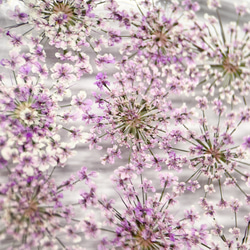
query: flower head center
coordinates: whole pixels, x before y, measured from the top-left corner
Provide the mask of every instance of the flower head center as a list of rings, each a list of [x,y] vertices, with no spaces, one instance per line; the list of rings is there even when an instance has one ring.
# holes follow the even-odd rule
[[[56,3],[53,9],[53,13],[57,14],[61,12],[62,13],[66,15],[67,15],[67,20],[73,19],[71,18],[74,16],[74,12],[72,7],[67,3]]]
[[[25,217],[29,217],[33,215],[33,214],[37,212],[38,208],[38,202],[34,200],[31,200],[27,208],[25,209],[24,214]]]
[[[135,249],[151,249],[154,244],[153,240],[152,242],[150,235],[151,236],[149,232],[147,232],[147,229],[146,231],[143,225],[138,231],[136,235],[135,234],[135,239],[137,243],[138,247],[138,248]]]
[[[239,69],[239,67],[238,66],[233,64],[228,57],[223,61],[223,64],[222,64],[225,71],[229,73],[236,73]]]
[[[155,31],[153,34],[153,41],[158,45],[156,46],[162,47],[166,47],[167,45],[168,38],[166,34],[164,32],[160,31]]]
[[[216,148],[211,148],[207,150],[206,153],[211,155],[216,161],[219,161],[222,155],[220,151]]]
[[[13,112],[13,117],[19,120],[23,123],[30,125],[33,124],[34,120],[38,115],[38,113],[35,109],[30,106],[32,106],[32,102],[21,102],[17,105],[16,109]]]
[[[134,110],[130,110],[126,113],[128,114],[125,114],[125,121],[128,126],[136,128],[134,127],[137,127],[141,122],[140,115],[133,111]]]

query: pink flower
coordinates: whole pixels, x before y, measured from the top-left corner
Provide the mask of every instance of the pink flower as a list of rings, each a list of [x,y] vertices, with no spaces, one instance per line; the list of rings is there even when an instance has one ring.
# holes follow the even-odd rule
[[[51,70],[53,72],[52,77],[55,80],[59,80],[65,82],[71,82],[76,80],[76,77],[74,73],[74,69],[73,66],[67,63],[62,64],[57,62]]]
[[[85,111],[89,111],[91,107],[92,103],[93,102],[89,99],[85,100],[87,95],[85,91],[80,91],[77,96],[73,96],[72,98],[71,105],[74,106],[75,106],[81,110],[87,112]]]
[[[244,143],[241,145],[246,149],[250,149],[250,136],[248,136],[244,138]]]
[[[95,59],[96,65],[98,70],[101,70],[105,64],[115,63],[115,58],[110,54],[105,54],[103,55],[98,55],[96,61]]]
[[[25,62],[25,61],[22,57],[19,50],[18,49],[14,49],[9,52],[10,57],[9,61],[8,59],[3,59],[0,61],[0,65],[5,66],[3,67],[9,68],[13,70],[15,70],[17,66],[20,66],[24,64]]]
[[[220,1],[218,0],[208,0],[208,8],[211,9],[216,9],[221,7]]]
[[[15,6],[15,7],[14,11],[10,10],[8,13],[10,17],[11,18],[17,22],[18,23],[26,23],[28,20],[28,15],[20,10],[19,6]]]

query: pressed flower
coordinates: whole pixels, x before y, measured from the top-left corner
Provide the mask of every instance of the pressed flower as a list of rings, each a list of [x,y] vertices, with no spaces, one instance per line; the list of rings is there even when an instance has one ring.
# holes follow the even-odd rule
[[[70,108],[64,110],[64,115],[61,120],[62,109],[59,102],[70,95],[70,91],[60,87],[59,83],[52,84],[52,87],[47,86],[44,82],[35,77],[30,69],[34,63],[31,61],[26,64],[26,69],[22,66],[13,72],[15,84],[11,85],[3,80],[1,82],[0,99],[1,129],[2,141],[1,154],[4,159],[9,162],[12,167],[23,168],[27,175],[32,175],[36,168],[44,171],[56,164],[64,165],[69,157],[74,153],[73,149],[78,142],[84,142],[86,137],[83,127],[69,129],[61,125],[62,121],[65,121],[66,112],[69,119],[76,120],[81,118],[81,114],[92,104],[87,101],[84,109],[81,105],[81,111],[74,115]],[[53,138],[58,138],[58,131],[62,131],[62,128],[70,132],[70,137],[74,143],[65,143]],[[75,103],[73,99],[70,105],[65,105],[68,107],[78,107],[78,103]],[[48,153],[51,148],[53,148],[50,153]],[[68,84],[64,83],[65,87]]]
[[[241,220],[250,203],[250,195],[247,189],[250,185],[249,158],[250,139],[247,131],[240,130],[250,119],[250,110],[248,106],[249,84],[249,40],[250,25],[240,18],[248,13],[247,4],[239,3],[235,8],[237,16],[226,28],[220,15],[221,0],[207,0],[209,11],[202,22],[197,12],[201,8],[197,2],[190,0],[153,1],[149,0],[131,1],[131,9],[120,1],[80,0],[23,0],[24,8],[10,6],[13,10],[7,13],[16,24],[0,30],[0,36],[7,40],[13,49],[0,63],[4,70],[11,70],[11,85],[6,80],[8,76],[0,73],[0,164],[1,175],[0,194],[0,241],[8,247],[23,250],[36,248],[43,249],[73,249],[95,248],[99,250],[110,249],[229,249],[249,249],[250,215],[245,216],[245,222]],[[112,191],[107,193],[109,171],[104,170],[100,184],[104,189],[99,190],[91,178],[97,175],[95,171],[88,172],[86,167],[79,168],[75,175],[68,159],[84,147],[77,147],[77,143],[83,143],[87,140],[91,148],[102,149],[105,145],[106,153],[100,160],[100,164],[113,164]],[[81,186],[77,204],[65,205],[63,196],[72,199],[74,195],[68,195],[79,181],[84,181],[88,188]],[[98,72],[92,87],[84,76],[103,69],[108,64],[107,70],[118,72],[110,76],[104,72]],[[61,167],[66,167],[67,179],[57,185],[58,179],[52,178],[53,170],[61,171]],[[89,216],[82,215],[80,220],[75,220],[74,209],[77,205],[82,211],[93,210]],[[87,91],[96,85],[98,89],[93,95],[95,103],[88,99],[84,87],[87,83]],[[201,191],[200,204],[204,217],[193,208]],[[244,104],[244,108],[232,111],[234,104]],[[73,89],[76,80],[83,83],[82,88]],[[83,120],[91,132],[86,135]],[[115,165],[116,159],[123,159],[121,165]],[[198,96],[199,87],[203,88],[203,95]],[[80,242],[82,234],[86,237],[86,242]],[[194,99],[197,103],[198,116],[194,107]],[[215,10],[217,17],[210,16]],[[80,152],[74,160],[79,161]],[[233,219],[233,224],[229,224],[229,218]],[[21,29],[25,34],[17,34]],[[104,195],[99,199],[99,191]],[[93,160],[93,154],[87,161]]]
[[[225,25],[221,17],[218,9],[220,6],[219,1],[210,1],[209,6],[216,10],[216,16],[205,14],[206,21],[202,23],[199,21],[194,21],[194,30],[196,30],[193,36],[196,38],[192,40],[194,46],[197,50],[197,54],[196,67],[199,72],[200,77],[199,84],[203,86],[204,92],[212,95],[216,94],[229,103],[236,104],[240,102],[242,97],[245,104],[247,101],[246,97],[249,92],[249,52],[249,24],[240,25],[241,12],[237,11],[237,22],[231,22],[227,25]]]
[[[53,74],[51,75],[52,79],[62,82],[71,82],[76,80],[76,77],[73,71],[73,66],[67,63],[64,64],[56,63],[51,70]]]
[[[31,18],[30,22],[32,21],[37,25],[41,27],[43,24],[45,28],[46,27],[45,23],[49,24],[52,28],[53,26],[59,29],[63,30],[63,28],[69,29],[71,26],[75,26],[80,23],[84,22],[88,15],[91,10],[92,5],[90,0],[90,3],[79,1],[70,1],[72,0],[56,1],[51,2],[46,0],[37,0],[35,1],[25,1],[25,5],[33,11],[30,14]],[[38,15],[36,20],[35,18],[35,14]]]
[[[13,70],[15,70],[18,66],[22,66],[25,62],[25,61],[20,54],[20,50],[18,49],[14,49],[9,52],[10,58],[11,59],[2,59],[1,61],[1,65],[7,68],[9,68]]]
[[[6,88],[0,92],[1,98],[1,113],[5,118],[2,122],[1,127],[5,134],[5,138],[10,142],[4,146],[11,152],[8,157],[5,153],[6,160],[11,160],[12,158],[10,155],[14,153],[15,147],[20,155],[20,156],[26,154],[31,154],[32,150],[35,154],[33,156],[41,153],[41,147],[38,146],[47,141],[49,137],[53,134],[53,129],[55,125],[56,112],[58,108],[57,104],[51,99],[46,89],[41,84],[34,86],[25,85],[19,84],[21,85],[8,88]],[[33,160],[29,167],[37,165]],[[23,149],[20,150],[19,146],[23,145]],[[22,164],[23,160],[18,164]],[[26,167],[27,160],[25,164]],[[37,145],[37,149],[35,145]]]
[[[122,187],[117,181],[116,183],[122,194],[120,194],[121,199],[125,207],[124,211],[119,211],[115,206],[114,201],[108,202],[106,198],[99,201],[100,207],[103,211],[108,223],[106,226],[102,226],[102,231],[107,231],[114,234],[113,238],[109,240],[109,244],[116,247],[123,247],[127,249],[181,249],[185,248],[190,249],[201,244],[206,244],[207,233],[204,225],[199,228],[194,225],[198,219],[198,215],[191,210],[186,212],[185,218],[179,220],[173,215],[169,209],[170,206],[173,206],[175,194],[166,193],[169,189],[171,184],[165,184],[159,194],[154,194],[156,190],[148,180],[144,179],[138,186],[134,183],[135,179],[133,178],[127,178],[121,175],[113,178],[119,178],[123,179]],[[187,222],[192,220],[192,226]],[[128,195],[126,194],[133,192],[133,195]],[[140,195],[139,190],[143,190]],[[147,189],[150,185],[150,191]]]
[[[182,147],[173,149],[180,152],[184,152],[189,154],[188,158],[184,155],[179,157],[184,157],[189,165],[193,172],[187,180],[186,183],[195,181],[200,187],[202,178],[206,178],[207,182],[203,184],[205,191],[205,196],[214,194],[219,189],[220,198],[222,202],[227,195],[226,188],[233,187],[239,190],[247,199],[248,195],[244,187],[242,187],[241,179],[245,180],[246,186],[248,181],[248,172],[243,172],[242,169],[246,168],[249,164],[247,154],[243,152],[240,144],[236,145],[237,132],[244,120],[242,116],[234,112],[227,112],[225,107],[220,100],[213,101],[213,109],[215,112],[217,117],[217,121],[213,122],[207,119],[211,106],[206,103],[206,109],[201,108],[201,99],[198,97],[198,106],[200,109],[201,114],[197,121],[198,126],[193,126],[193,128],[184,123],[183,126],[186,130],[186,135],[182,134],[182,142],[186,142],[190,145],[187,150]],[[175,138],[175,134],[172,133],[173,139]],[[170,149],[169,154],[173,153]]]
[[[156,124],[156,123],[161,116],[159,104],[157,103],[158,97],[157,97],[143,86],[141,82],[141,86],[136,86],[134,82],[130,80],[126,81],[126,78],[119,74],[116,75],[117,82],[114,87],[109,87],[110,85],[107,79],[106,75],[101,75],[102,73],[97,74],[97,82],[94,83],[102,90],[103,88],[107,96],[102,95],[96,98],[103,114],[97,118],[97,117],[91,121],[95,123],[93,132],[98,133],[102,137],[108,138],[115,143],[114,145],[120,146],[124,145],[131,148],[135,152],[134,146],[137,147],[138,151],[145,145],[150,145],[152,139],[153,141],[156,134],[160,133]],[[105,161],[112,162],[113,156],[120,156],[119,149],[115,150],[108,150],[108,154]],[[127,73],[127,80],[130,76]],[[167,122],[167,118],[162,119]],[[125,72],[123,73],[125,77]]]
[[[58,72],[54,72],[53,76],[57,78],[60,73],[60,80],[71,80],[73,77],[79,79],[82,75],[92,73],[93,64],[89,59],[88,53],[90,48],[97,55],[96,64],[99,70],[105,63],[114,63],[114,58],[110,53],[101,55],[99,53],[105,46],[113,46],[121,42],[122,38],[119,31],[115,29],[110,30],[110,23],[114,21],[106,17],[110,14],[107,9],[103,15],[104,5],[105,2],[92,0],[88,1],[70,0],[56,1],[40,0],[24,0],[25,9],[22,13],[18,7],[11,13],[18,25],[12,25],[6,29],[6,34],[14,46],[19,47],[26,43],[37,57],[44,57],[44,53],[41,49],[43,43],[45,47],[47,41],[56,48],[55,55],[59,60],[70,62],[70,66],[67,62],[64,63],[64,68],[59,71],[58,62],[52,69]],[[21,36],[15,34],[12,29],[18,30],[20,26],[26,27],[26,32]],[[69,74],[73,71],[69,68],[74,65],[74,74]],[[15,67],[14,62],[4,62],[5,64],[12,63]],[[24,42],[25,39],[29,40]],[[46,46],[45,49],[49,48]]]
[[[59,235],[66,232],[69,233],[69,225],[63,226],[63,222],[67,219],[67,222],[71,224],[69,220],[73,219],[74,214],[71,207],[62,204],[63,196],[60,191],[60,187],[56,187],[55,180],[50,176],[44,175],[40,172],[34,171],[33,176],[31,177],[22,177],[15,173],[11,174],[8,178],[8,182],[5,184],[2,183],[0,188],[2,206],[1,207],[1,230],[0,234],[2,238],[11,237],[12,239],[12,247],[23,249],[24,245],[28,249],[35,247],[48,247],[47,242],[48,237],[52,239],[53,244],[65,247],[62,240],[58,239]],[[75,241],[81,240],[81,238],[75,233],[72,225],[69,237]]]
[[[24,12],[22,12],[22,11],[18,5],[16,5],[14,11],[9,11],[10,18],[14,20],[18,23],[24,23],[28,21],[28,15]]]
[[[137,3],[138,13],[135,20],[131,19],[131,27],[130,31],[131,37],[131,42],[125,44],[123,51],[121,52],[129,57],[129,58],[137,54],[142,56],[149,62],[165,68],[165,65],[173,63],[179,65],[183,73],[185,72],[187,65],[184,65],[185,60],[192,61],[192,53],[190,53],[189,46],[186,42],[188,34],[184,33],[188,27],[188,17],[189,7],[184,11],[181,4],[177,2],[167,2],[165,7],[159,4],[153,4],[150,0],[142,7]],[[186,3],[183,3],[184,6]]]
[[[110,140],[113,145],[118,149],[107,150],[107,154],[102,159],[102,163],[114,163],[114,156],[121,156],[120,151],[122,147],[126,147],[130,149],[130,160],[138,158],[142,155],[148,159],[146,161],[153,162],[156,169],[160,170],[163,163],[166,159],[157,155],[153,151],[163,139],[168,137],[171,123],[173,124],[184,123],[189,117],[190,111],[184,106],[178,109],[173,107],[171,102],[168,97],[175,91],[166,84],[166,88],[162,87],[163,81],[157,68],[150,69],[132,61],[120,66],[120,72],[114,74],[115,82],[109,82],[106,74],[100,73],[97,74],[95,83],[99,88],[102,93],[94,94],[96,101],[100,109],[101,114],[97,116],[88,111],[92,118],[94,125],[91,131],[97,137]],[[169,159],[173,162],[176,161],[176,169],[181,167],[181,162],[177,162],[177,157]],[[89,115],[83,117],[83,120],[89,118]]]
[[[250,136],[246,137],[245,136],[245,140],[243,144],[242,145],[245,149],[249,149],[250,147]]]

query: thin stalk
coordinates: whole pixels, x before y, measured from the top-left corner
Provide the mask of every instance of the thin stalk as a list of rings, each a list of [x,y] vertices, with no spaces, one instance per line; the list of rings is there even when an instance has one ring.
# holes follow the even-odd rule
[[[140,174],[140,178],[142,186],[141,189],[142,189],[142,193],[143,205],[145,205],[144,189],[143,186],[142,174]]]
[[[64,105],[60,106],[60,108],[69,107],[73,106],[70,104],[66,104],[68,105]]]
[[[249,221],[247,226],[245,230],[244,236],[242,240],[242,244],[247,243],[248,239],[248,236],[250,232],[250,221]]]
[[[165,183],[162,191],[161,194],[160,199],[159,197],[159,201],[160,203],[162,199],[165,191],[166,187],[167,184]]]
[[[220,15],[218,9],[216,9],[216,11],[218,18],[220,26],[221,33],[224,44],[226,44],[226,40],[224,31],[222,21],[220,17]]]
[[[117,233],[114,231],[103,228],[99,228],[100,230],[112,233]]]
[[[57,187],[57,193],[59,193],[63,191],[64,190],[58,190],[60,189],[70,184],[71,183],[67,183],[62,185],[61,185]],[[76,183],[80,182],[80,180],[76,180],[76,181],[71,184],[71,185],[75,185]]]
[[[233,134],[240,125],[242,122],[242,118],[235,128],[231,131],[230,136]]]
[[[203,166],[202,166],[197,170],[196,171],[196,172],[189,177],[185,182],[186,183],[190,180],[198,173],[199,173]]]
[[[218,180],[220,193],[221,199],[221,200],[225,200],[223,199],[222,190],[222,189],[220,179]]]
[[[235,210],[234,214],[235,224],[236,229],[238,227],[237,220],[237,214]]]
[[[247,197],[249,196],[245,193],[245,192],[239,185],[237,182],[234,182],[238,189]],[[227,176],[229,176],[233,181],[234,179],[230,174],[229,172],[225,170],[226,177]]]
[[[201,245],[209,249],[210,249],[212,248],[208,246],[203,243],[201,243]]]

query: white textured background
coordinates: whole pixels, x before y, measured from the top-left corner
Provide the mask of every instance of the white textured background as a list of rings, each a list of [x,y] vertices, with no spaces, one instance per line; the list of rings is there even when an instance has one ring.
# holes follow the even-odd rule
[[[94,150],[90,151],[88,149],[88,145],[82,144],[77,147],[77,155],[70,159],[70,160],[65,168],[56,170],[55,175],[59,183],[63,180],[68,178],[72,174],[79,170],[82,166],[86,166],[90,170],[94,170],[100,172],[97,182],[99,189],[99,194],[106,194],[110,197],[119,200],[119,198],[113,187],[109,178],[115,168],[126,163],[126,157],[122,160],[118,160],[114,166],[105,165],[105,166],[101,165],[99,158],[105,154],[105,148],[110,145],[103,144],[104,149],[101,151]],[[72,92],[76,93],[82,89],[86,91],[89,95],[97,89],[93,84],[96,71],[93,74],[84,78],[75,85]],[[13,8],[18,1],[12,0],[0,5],[0,28],[6,27],[13,22],[9,20],[6,9]],[[229,1],[222,1],[223,8],[220,11],[223,22],[227,23],[235,18],[232,2],[233,4],[234,0]],[[181,200],[177,210],[175,209],[174,213],[181,214],[184,209],[188,208],[197,201],[202,193],[196,193],[196,197],[192,193],[185,195],[185,199]],[[221,213],[220,218],[220,222],[225,225],[225,230],[227,233],[228,228],[232,227],[234,223],[233,214]],[[0,37],[0,60],[8,55],[8,51],[9,47],[7,47],[4,39]],[[86,242],[83,239],[82,246],[86,247],[87,250],[96,249],[95,243],[90,241]],[[200,13],[210,12],[206,7],[206,1],[202,0],[198,0],[201,6],[202,10]],[[246,134],[250,134],[250,129],[246,125],[245,128],[239,131],[239,138]],[[66,200],[69,204],[78,200],[77,193],[73,197],[70,193]],[[180,177],[183,181],[190,176],[188,171],[184,171]],[[130,0],[120,0],[119,2],[127,6],[133,6]],[[46,49],[48,58],[54,58],[52,56],[53,51],[50,47]],[[209,219],[208,221],[205,216],[202,221],[209,225],[213,222]],[[179,99],[179,102],[184,102],[188,103],[190,99]],[[84,212],[78,210],[77,217],[84,215]],[[153,170],[149,174],[150,178],[154,178]],[[249,15],[247,15],[244,21],[250,21]],[[0,249],[5,249],[5,248],[0,242]],[[250,8],[250,1],[246,1],[249,6]],[[214,119],[214,115],[210,114],[212,119]],[[76,188],[81,189],[81,184]],[[242,211],[245,215],[247,211]],[[232,193],[228,194],[228,198]],[[239,223],[242,218],[239,218]]]

